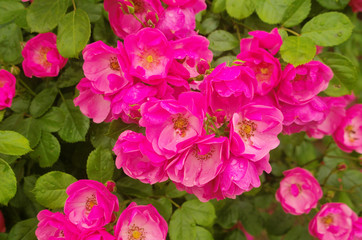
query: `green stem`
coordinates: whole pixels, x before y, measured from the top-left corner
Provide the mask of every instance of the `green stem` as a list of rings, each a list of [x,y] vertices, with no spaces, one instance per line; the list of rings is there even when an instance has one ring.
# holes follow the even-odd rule
[[[321,186],[325,186],[325,185],[327,182],[330,176],[337,171],[336,169],[332,169],[325,179],[324,180],[322,184],[321,185]]]
[[[75,0],[72,0],[72,4],[73,4],[74,11],[76,11],[76,9]]]
[[[135,14],[136,13],[132,13],[132,14],[136,20],[140,22],[143,27],[147,27],[146,26]]]
[[[356,157],[344,156],[340,156],[326,155],[325,157],[333,158],[337,159],[341,159],[354,160],[360,160],[360,159]]]
[[[280,29],[284,30],[291,33],[296,36],[300,36],[300,34],[288,28],[286,28],[282,26]]]
[[[178,208],[180,208],[182,207],[170,198],[168,198],[172,204]]]
[[[36,93],[25,83],[22,79],[18,78],[17,80],[21,83],[22,86],[26,88],[29,93],[33,96],[36,96]]]

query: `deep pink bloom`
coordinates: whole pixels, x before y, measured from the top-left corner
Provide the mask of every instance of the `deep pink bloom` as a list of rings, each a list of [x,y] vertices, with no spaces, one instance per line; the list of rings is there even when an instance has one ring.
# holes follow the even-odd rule
[[[258,48],[262,48],[267,50],[273,55],[275,55],[279,50],[283,42],[281,37],[278,32],[278,28],[274,28],[270,33],[263,31],[259,31],[259,30],[248,32],[250,33],[248,34],[253,36],[253,38],[245,38],[241,40],[240,44],[240,48],[241,52],[246,51],[253,50]]]
[[[207,5],[206,6],[205,0],[163,0],[167,5],[175,7],[190,8],[194,11],[194,14],[196,14],[201,11],[206,9]]]
[[[116,161],[116,165],[118,169],[122,168],[126,175],[139,180],[142,182],[152,184],[159,182],[166,181],[168,178],[165,171],[167,160],[164,156],[159,155],[154,151],[150,142],[146,138],[143,134],[134,132],[129,130],[125,130],[119,137],[113,149],[113,150],[117,156]]]
[[[255,161],[260,159],[267,155],[269,151],[277,147],[279,143],[277,136],[282,130],[283,115],[280,110],[273,106],[257,105],[252,103],[242,107],[240,111],[234,114],[230,126],[230,132],[231,150],[233,154],[240,156],[242,155]]]
[[[63,214],[59,212],[54,213],[48,210],[43,210],[38,213],[37,217],[39,221],[38,226],[35,232],[38,240],[77,240],[80,233],[76,226],[69,222]]]
[[[0,209],[0,233],[6,232],[5,220],[3,215]]]
[[[351,152],[354,150],[357,152],[362,154],[362,104],[355,104],[350,108],[346,110],[346,115],[339,126],[337,128],[333,135],[334,140],[341,149],[346,152]]]
[[[133,201],[121,214],[114,229],[114,233],[117,240],[143,239],[146,240],[165,240],[167,235],[168,227],[167,223],[164,219],[158,212],[151,204],[147,205],[138,205]]]
[[[16,79],[14,75],[13,75],[9,72],[1,68],[0,73],[0,110],[11,106],[13,98],[15,95],[16,87],[15,89],[16,83]]]
[[[192,145],[184,152],[174,158],[167,168],[167,173],[171,180],[187,187],[201,186],[209,182],[215,178],[223,168],[224,162],[228,160],[229,150],[228,146],[230,141],[225,137],[221,137],[217,138],[212,135],[201,138]]]
[[[181,39],[187,37],[198,34],[194,30],[196,26],[195,19],[195,14],[192,9],[188,8],[184,9],[176,7],[169,7],[164,10],[157,25],[157,28],[162,31],[169,40]]]
[[[80,229],[86,229],[102,227],[111,222],[113,213],[119,211],[119,205],[117,197],[111,193],[109,191],[102,183],[91,180],[80,180],[68,186],[66,192],[69,196],[65,203],[64,212],[68,219]]]
[[[138,32],[143,27],[141,23],[136,19],[138,18],[145,26],[149,26],[151,27],[156,25],[158,17],[155,16],[159,16],[163,10],[160,0],[104,0],[104,8],[109,14],[109,20],[112,28],[115,34],[122,39],[124,39],[130,34],[134,34]],[[129,10],[129,7],[134,9],[135,16],[132,15]]]
[[[285,212],[295,215],[308,214],[312,208],[316,207],[319,200],[322,198],[323,194],[322,190],[318,182],[314,177],[309,171],[302,168],[297,167],[283,172],[285,177],[281,180],[279,189],[277,191],[275,196],[276,200],[280,202],[282,207]]]
[[[116,238],[112,235],[105,230],[107,229],[101,228],[92,229],[94,228],[91,229],[82,231],[78,239],[79,240],[115,240]]]
[[[312,61],[310,62],[299,66],[295,68],[290,64],[287,65],[283,72],[282,79],[279,86],[277,94],[280,100],[286,103],[291,104],[302,104],[308,102],[319,93],[327,88],[329,83],[333,76],[332,70],[326,65],[318,61]]]
[[[129,35],[125,38],[124,43],[125,49],[128,55],[130,62],[130,74],[139,78],[146,83],[154,85],[160,83],[167,76],[168,70],[172,61],[173,52],[167,39],[163,33],[159,29],[145,28],[134,34]]]
[[[346,204],[342,203],[327,203],[322,206],[320,211],[316,214],[309,224],[309,233],[313,236],[319,239],[326,240],[354,240],[361,239],[362,235],[362,218],[357,216]]]
[[[214,113],[221,110],[225,111],[226,115],[230,118],[234,112],[239,111],[240,107],[244,104],[248,102],[253,98],[254,94],[254,89],[256,89],[256,81],[253,72],[249,68],[241,66],[234,66],[228,67],[225,63],[216,67],[211,74],[206,77],[206,78],[200,86],[201,91],[206,95],[207,99],[207,103],[210,109]]]
[[[350,7],[351,7],[353,12],[362,12],[362,0],[350,0],[350,2],[348,3]]]
[[[271,91],[275,87],[279,84],[281,77],[282,72],[280,63],[278,59],[274,57],[268,52],[265,50],[260,48],[256,48],[249,51],[245,51],[240,53],[237,58],[245,62],[242,66],[248,66],[254,71],[257,82],[256,94],[257,93],[260,95],[265,95]]]
[[[74,105],[79,106],[82,113],[86,116],[93,119],[94,123],[100,123],[104,121],[108,122],[112,120],[110,113],[110,109],[111,101],[102,94],[96,91],[93,86],[91,80],[90,82],[87,78],[83,78],[76,87],[79,91],[79,96],[74,99]]]
[[[205,103],[202,93],[192,92],[181,93],[178,100],[155,100],[144,103],[141,107],[141,117],[139,124],[146,128],[146,137],[151,142],[154,149],[158,154],[163,155],[169,158],[184,150],[191,144],[196,141],[203,132],[203,121],[205,114]]]
[[[83,65],[84,74],[92,83],[95,89],[105,94],[112,94],[129,84],[132,80],[126,71],[127,71],[129,63],[124,49],[122,44],[118,41],[118,48],[113,48],[107,45],[101,41],[97,41],[86,46],[83,51],[84,64]]]
[[[22,55],[24,59],[22,63],[24,73],[28,78],[33,76],[41,78],[44,77],[53,77],[58,76],[60,69],[64,67],[67,61],[67,59],[61,56],[58,51],[56,45],[56,34],[50,32],[39,34],[28,41],[25,45],[22,51]]]

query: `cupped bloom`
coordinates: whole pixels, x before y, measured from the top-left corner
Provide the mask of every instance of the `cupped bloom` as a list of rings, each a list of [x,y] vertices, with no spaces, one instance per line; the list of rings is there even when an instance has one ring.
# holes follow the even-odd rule
[[[119,209],[119,205],[117,197],[108,190],[102,183],[91,180],[80,180],[68,186],[66,192],[69,196],[65,203],[64,212],[68,219],[81,230],[93,228],[102,227],[111,222],[113,216],[113,212],[117,212]]]
[[[35,234],[38,240],[77,240],[80,233],[76,226],[69,222],[63,214],[59,212],[54,213],[48,210],[43,210],[38,213],[37,218],[39,221]]]
[[[128,35],[137,33],[141,29],[145,26],[156,26],[158,17],[162,13],[163,9],[162,5],[160,0],[104,0],[104,8],[109,14],[109,20],[112,28],[115,34],[122,39],[125,39]]]
[[[339,126],[338,126],[333,135],[334,140],[341,149],[346,152],[351,152],[354,150],[357,152],[362,154],[362,104],[356,104],[350,108],[346,110],[346,115]]]
[[[280,110],[273,106],[260,105],[251,103],[242,107],[241,110],[233,115],[230,125],[230,135],[231,149],[232,153],[238,156],[244,156],[254,161],[256,161],[267,155],[269,151],[277,147],[279,143],[277,136],[282,130],[283,115]]]
[[[168,227],[167,223],[165,220],[151,204],[147,205],[138,205],[133,201],[121,214],[114,229],[114,233],[117,240],[165,240],[167,235]]]
[[[213,180],[220,172],[224,166],[224,162],[228,161],[229,149],[229,143],[228,138],[222,137],[216,138],[213,134],[208,136],[202,137],[181,154],[175,157],[167,167],[167,173],[170,179],[187,187],[201,186]]]
[[[248,33],[250,35],[254,37],[252,38],[245,38],[241,40],[240,45],[240,52],[252,50],[258,48],[262,48],[269,51],[272,55],[275,55],[279,50],[283,42],[277,28],[274,28],[270,33],[263,31],[255,30],[257,31],[252,31]]]
[[[146,138],[143,134],[134,132],[129,130],[125,130],[119,137],[113,149],[113,150],[117,156],[116,161],[116,166],[119,170],[121,167],[126,174],[131,177],[139,180],[144,183],[154,184],[158,182],[166,181],[168,178],[165,171],[167,160],[164,156],[159,155],[154,151],[150,142]]]
[[[79,91],[79,96],[74,99],[74,105],[79,106],[82,113],[86,116],[92,118],[95,123],[100,123],[104,121],[108,122],[113,120],[110,112],[111,100],[100,93],[94,88],[91,81],[87,78],[83,78],[76,87]]]
[[[126,70],[129,64],[125,51],[122,44],[118,41],[118,47],[114,48],[107,45],[101,41],[97,41],[86,46],[83,51],[83,58],[84,60],[83,69],[85,77],[89,79],[92,83],[94,88],[100,92],[104,94],[112,94],[116,92],[120,89],[124,87],[132,82],[132,80],[125,70]]]
[[[101,228],[92,229],[94,228],[82,231],[78,239],[79,240],[115,240],[116,238],[112,235],[105,230],[107,229]]]
[[[288,64],[285,69],[284,68],[282,79],[279,85],[277,93],[279,100],[289,104],[303,104],[308,102],[319,93],[327,88],[329,83],[333,76],[332,70],[326,65],[318,61],[311,61],[307,63],[299,66],[295,68],[292,64]]]
[[[361,239],[362,235],[362,218],[357,216],[346,204],[342,203],[327,203],[322,206],[320,211],[316,214],[309,224],[309,233],[313,236],[319,239],[338,240],[350,240]]]
[[[224,63],[217,66],[210,75],[207,76],[200,86],[200,90],[206,95],[207,100],[207,104],[212,112],[214,113],[223,109],[228,117],[230,119],[233,113],[239,111],[241,106],[250,101],[254,96],[254,92],[256,88],[256,81],[252,70],[246,67],[240,66],[233,66],[229,67]]]
[[[6,232],[5,220],[3,215],[0,209],[0,233]]]
[[[140,125],[146,128],[146,138],[150,141],[155,152],[168,158],[172,157],[186,149],[204,133],[203,126],[205,103],[203,95],[201,93],[193,92],[187,92],[180,94],[178,101],[174,100],[155,100],[144,103],[141,107],[141,113],[142,117],[139,122]]]
[[[281,180],[279,189],[277,191],[275,196],[276,200],[280,202],[282,207],[285,212],[295,215],[308,214],[312,208],[316,207],[319,200],[322,198],[323,194],[322,190],[318,182],[314,177],[309,171],[302,168],[297,167],[283,172],[284,176],[283,180]]]
[[[56,41],[57,36],[53,33],[50,32],[46,33],[42,33],[30,39],[25,45],[22,51],[22,55],[24,59],[22,63],[24,73],[28,78],[33,76],[41,78],[44,77],[53,77],[58,76],[60,70],[66,65],[67,59],[61,56],[57,50]]]
[[[280,63],[278,59],[274,57],[267,51],[261,48],[256,48],[258,49],[253,49],[249,51],[244,51],[237,55],[237,58],[244,61],[243,66],[249,67],[254,71],[256,80],[257,80],[257,84],[256,93],[260,95],[264,95],[268,94],[271,90],[279,84],[281,77],[282,72]]]
[[[11,106],[13,98],[14,98],[16,90],[16,79],[14,75],[13,75],[9,72],[1,68],[0,73],[0,110],[4,109]]]
[[[167,75],[170,65],[172,62],[173,52],[167,39],[161,31],[157,29],[145,28],[136,33],[127,36],[124,41],[124,45],[130,61],[130,74],[139,78],[146,83],[154,85],[162,82]]]

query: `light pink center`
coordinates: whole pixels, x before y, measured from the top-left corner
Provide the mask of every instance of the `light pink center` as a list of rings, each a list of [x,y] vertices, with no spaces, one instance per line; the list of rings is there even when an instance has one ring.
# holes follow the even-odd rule
[[[328,214],[328,215],[324,217],[323,216],[321,220],[324,225],[328,227],[329,225],[330,227],[331,223],[332,225],[334,220],[332,214]]]
[[[87,200],[85,206],[87,214],[88,213],[90,213],[90,212],[94,206],[98,204],[97,201],[96,197],[93,193],[90,197],[87,197]]]
[[[109,66],[112,70],[117,71],[121,70],[120,69],[120,67],[118,61],[116,57],[111,57],[109,60]]]
[[[254,70],[256,74],[256,78],[258,81],[259,82],[269,82],[270,78],[272,74],[272,72],[274,68],[272,64],[264,62],[262,62],[254,67]]]
[[[243,139],[244,140],[250,140],[251,137],[254,136],[254,132],[255,132],[257,128],[257,124],[252,121],[244,119],[243,121],[238,123],[239,129],[238,133]]]
[[[37,51],[36,52],[34,58],[37,63],[47,68],[51,66],[51,64],[47,59],[47,54],[51,49],[48,47],[39,47],[41,48]]]
[[[192,154],[197,160],[201,160],[201,161],[210,159],[213,155],[215,151],[215,148],[212,146],[211,146],[209,151],[205,154],[200,154],[200,151],[195,145],[192,152]]]
[[[173,118],[172,121],[174,125],[173,127],[176,133],[182,137],[184,137],[186,136],[186,132],[188,128],[189,124],[189,123],[188,119],[181,115],[182,114],[177,114],[176,117]]]
[[[128,240],[145,240],[146,238],[144,228],[139,227],[134,224],[128,229]]]
[[[297,197],[302,190],[299,184],[292,184],[290,189],[291,193],[294,197]]]

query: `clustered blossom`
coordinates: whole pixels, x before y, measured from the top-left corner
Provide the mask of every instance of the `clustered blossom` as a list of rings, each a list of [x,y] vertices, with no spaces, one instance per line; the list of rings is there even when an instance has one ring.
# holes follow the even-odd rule
[[[15,87],[16,85],[16,79],[14,75],[13,75],[9,72],[1,68],[0,73],[0,110],[2,110],[6,108],[11,106],[13,98],[14,98],[16,89]]]
[[[117,197],[107,189],[112,187],[112,183],[106,186],[99,182],[91,180],[79,180],[68,187],[66,191],[69,196],[66,201],[64,207],[64,214],[60,212],[52,212],[48,210],[44,210],[40,211],[37,217],[39,221],[38,227],[35,232],[38,240],[86,240],[90,239],[107,240],[125,240],[136,239],[153,240],[157,239],[161,240],[165,240],[167,235],[168,227],[166,222],[151,204],[145,206],[132,203],[123,211],[117,221],[115,213],[119,211],[119,205]],[[111,223],[115,225],[113,234],[108,232],[106,225]]]

